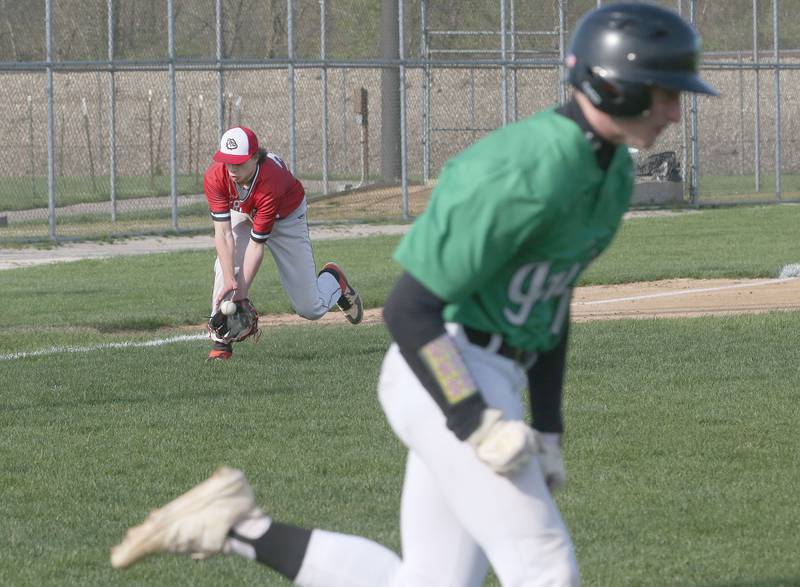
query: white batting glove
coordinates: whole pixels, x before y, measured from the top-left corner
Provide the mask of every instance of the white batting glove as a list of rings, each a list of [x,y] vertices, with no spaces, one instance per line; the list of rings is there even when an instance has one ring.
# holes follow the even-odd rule
[[[566,473],[561,448],[561,435],[557,433],[542,433],[534,430],[539,451],[537,456],[541,470],[550,491],[552,493],[564,486],[566,479]]]
[[[480,426],[466,440],[475,450],[478,457],[496,472],[503,475],[510,475],[524,467],[538,451],[535,433],[526,423],[520,420],[505,420],[500,410],[488,408],[483,411]]]

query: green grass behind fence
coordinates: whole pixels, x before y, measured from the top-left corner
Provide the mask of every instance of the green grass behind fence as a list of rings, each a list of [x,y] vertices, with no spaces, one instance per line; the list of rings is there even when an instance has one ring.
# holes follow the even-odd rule
[[[0,184],[0,212],[45,208],[49,205],[48,177],[39,175],[32,177],[5,177]],[[56,206],[61,207],[84,203],[109,202],[111,195],[110,177],[106,175],[94,176],[56,176],[55,181]],[[120,200],[171,196],[171,179],[169,175],[156,174],[137,176],[116,176],[115,195]],[[203,174],[205,170],[201,169],[199,174],[179,174],[176,179],[177,195],[203,194]],[[332,182],[343,181],[357,182],[359,178],[351,175],[330,174],[327,179]],[[302,173],[303,180],[321,181],[324,177],[320,172]],[[376,175],[369,179],[376,181],[381,179]]]
[[[699,202],[716,201],[734,204],[738,201],[763,201],[774,202],[776,198],[776,179],[774,171],[763,171],[759,177],[759,183],[757,187],[755,175],[751,174],[716,176],[706,175],[701,176],[699,186]],[[782,200],[797,202],[800,198],[800,174],[781,173],[781,196]]]
[[[0,188],[0,210],[5,211],[23,210],[48,207],[49,199],[47,176],[31,177],[5,177]],[[93,179],[87,176],[78,176],[74,177],[60,176],[56,178],[56,206],[61,207],[80,203],[109,202],[111,189],[109,177],[105,176],[98,176]],[[143,197],[169,196],[171,192],[171,177],[162,175],[151,176],[118,176],[116,183],[116,197],[120,200]],[[178,195],[203,193],[202,176],[188,175],[180,175],[176,178]]]

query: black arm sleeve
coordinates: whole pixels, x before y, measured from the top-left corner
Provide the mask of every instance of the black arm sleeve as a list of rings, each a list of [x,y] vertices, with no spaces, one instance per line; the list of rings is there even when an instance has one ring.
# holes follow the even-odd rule
[[[454,405],[449,404],[438,382],[421,358],[419,351],[425,345],[446,333],[442,313],[445,302],[405,271],[388,296],[383,311],[384,320],[391,335],[408,365],[445,414],[448,427],[462,440],[468,437],[479,425],[482,412],[487,406],[479,392]]]
[[[546,432],[563,433],[563,420],[561,408],[563,383],[565,371],[568,334],[568,321],[561,342],[551,350],[544,353],[540,353],[535,364],[528,371],[528,380],[533,427],[540,432]]]
[[[398,345],[405,356],[405,352],[412,351],[415,355],[422,346],[446,333],[442,316],[445,303],[409,274],[405,272],[399,279],[390,293],[385,303],[383,313],[384,320],[393,339]]]

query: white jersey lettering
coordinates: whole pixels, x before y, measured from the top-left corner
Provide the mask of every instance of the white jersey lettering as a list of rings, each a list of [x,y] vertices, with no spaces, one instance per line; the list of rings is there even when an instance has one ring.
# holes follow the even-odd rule
[[[581,269],[581,263],[576,263],[567,271],[550,274],[551,263],[545,262],[524,265],[513,276],[509,284],[508,295],[509,301],[518,305],[516,310],[509,307],[503,309],[504,316],[513,326],[522,326],[527,320],[533,308],[537,303],[557,297],[561,298],[553,319],[550,330],[554,335],[560,332],[567,314],[571,297],[572,284],[579,274]]]
[[[514,275],[509,285],[508,296],[510,301],[519,305],[518,309],[515,311],[507,307],[502,311],[508,322],[518,327],[525,323],[533,307],[543,296],[543,288],[550,269],[550,262],[528,264],[521,267]]]

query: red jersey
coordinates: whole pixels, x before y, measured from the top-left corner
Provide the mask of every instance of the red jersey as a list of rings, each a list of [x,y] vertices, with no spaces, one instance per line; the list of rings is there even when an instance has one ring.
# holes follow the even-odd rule
[[[267,240],[275,221],[290,214],[301,204],[305,196],[304,189],[300,181],[295,178],[282,160],[270,152],[263,162],[259,164],[254,179],[247,190],[235,185],[223,163],[213,162],[206,171],[204,178],[204,189],[213,221],[230,221],[232,209],[247,214],[252,218],[251,240],[262,243]]]

